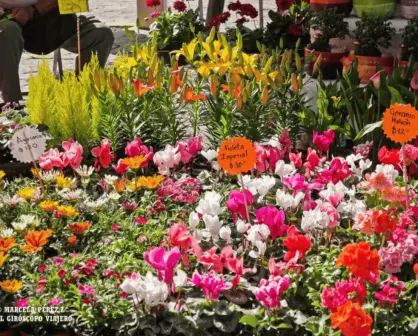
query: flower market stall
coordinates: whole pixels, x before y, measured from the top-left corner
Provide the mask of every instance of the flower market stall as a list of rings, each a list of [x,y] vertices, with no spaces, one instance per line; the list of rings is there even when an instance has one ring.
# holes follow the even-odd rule
[[[248,30],[243,23],[256,15],[256,8],[239,1],[230,3],[227,10],[207,25],[200,20],[200,13],[178,0],[173,9],[156,15],[147,44],[133,42],[128,54],[120,54],[112,67],[101,69],[95,59],[78,76],[68,71],[59,82],[44,61],[31,79],[26,111],[14,111],[12,106],[6,107],[0,118],[3,162],[27,161],[26,172],[0,171],[0,335],[353,335],[416,335],[418,331],[418,202],[417,197],[418,127],[418,73],[416,68],[418,19],[410,20],[403,33],[405,48],[389,69],[382,64],[380,47],[385,47],[393,30],[387,20],[363,15],[357,26],[358,50],[338,66],[328,54],[333,54],[329,39],[344,37],[349,30],[337,8],[312,13],[308,4],[280,3],[264,30]],[[221,33],[219,26],[233,15],[238,15],[236,28]],[[306,85],[317,85],[317,99],[313,102],[306,98]],[[365,71],[360,57],[373,57],[376,62]],[[323,30],[310,42],[309,29]],[[333,82],[323,80],[326,75],[336,78]]]

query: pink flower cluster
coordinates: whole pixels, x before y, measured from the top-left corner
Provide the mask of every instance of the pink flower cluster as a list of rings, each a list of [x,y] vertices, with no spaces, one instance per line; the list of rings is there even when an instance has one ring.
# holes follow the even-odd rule
[[[146,160],[141,164],[141,168],[145,168],[148,167],[149,162],[152,161],[154,155],[152,147],[149,148],[145,146],[139,138],[136,138],[125,147],[125,155],[131,157],[144,156]],[[128,165],[123,163],[123,159],[120,159],[115,167],[115,171],[119,174],[123,174],[129,169]]]
[[[169,198],[173,201],[177,203],[192,203],[196,201],[199,197],[200,188],[199,183],[196,179],[192,178],[187,178],[187,179],[176,181],[175,182],[171,179],[167,179],[160,184],[157,194],[162,198]]]
[[[390,278],[381,286],[381,290],[380,291],[375,293],[375,296],[377,300],[381,303],[390,303],[390,304],[398,302],[399,296],[400,293],[406,289],[403,283],[399,281],[398,282],[398,278],[394,276],[390,276]]]
[[[169,285],[172,283],[174,275],[174,269],[177,265],[180,259],[181,255],[180,251],[178,247],[174,247],[171,251],[166,251],[162,248],[153,248],[150,252],[144,252],[144,258],[147,263],[155,269],[156,269],[158,273],[159,281],[164,280],[165,283]]]
[[[180,141],[176,143],[176,147],[178,148],[178,151],[181,155],[181,161],[184,165],[185,164],[189,163],[192,159],[196,157],[198,153],[202,150],[203,146],[203,142],[201,138],[202,137],[192,137],[185,141]]]
[[[270,145],[264,146],[254,141],[254,146],[256,153],[256,160],[255,169],[259,172],[264,172],[268,171],[273,172],[275,171],[277,162],[285,157],[286,153],[290,150],[292,143],[289,137],[289,133],[286,129],[280,137],[279,137],[277,146]],[[297,156],[293,158],[297,160]]]
[[[272,239],[283,236],[287,232],[288,226],[284,224],[285,218],[285,214],[282,210],[278,210],[275,206],[267,206],[262,208],[261,208],[255,212],[255,214],[258,223],[262,224],[266,224],[269,228]]]
[[[237,213],[242,219],[247,219],[246,211],[245,206],[244,193],[240,191],[235,190],[230,193],[230,194],[228,199],[226,203],[228,210],[230,210],[233,214],[234,221],[235,221]],[[251,205],[254,202],[253,197],[250,191],[246,190],[244,191],[247,204],[247,206]]]
[[[365,287],[361,280],[352,278],[341,282],[336,282],[334,287],[328,287],[323,290],[321,303],[325,307],[331,312],[336,312],[338,308],[350,300],[358,303],[363,306],[367,292]]]
[[[313,136],[313,143],[318,149],[321,154],[324,153],[328,152],[329,148],[334,141],[335,137],[335,131],[330,129],[330,130],[325,131],[321,136],[317,131],[314,131]]]
[[[360,154],[364,158],[368,158],[370,154],[370,152],[373,146],[373,141],[369,142],[368,140],[366,143],[357,145],[353,147],[354,153],[355,155]]]
[[[290,286],[290,282],[287,276],[282,277],[280,276],[270,276],[269,280],[265,279],[262,279],[259,284],[259,287],[256,291],[255,295],[258,301],[265,307],[270,310],[277,309],[281,308],[281,298],[283,294]]]
[[[54,168],[63,169],[70,165],[72,169],[77,169],[81,163],[83,156],[83,147],[76,141],[72,139],[62,142],[62,147],[64,150],[64,152],[59,152],[59,150],[54,148],[44,153],[39,160],[39,164],[42,169],[48,171],[52,170]]]
[[[205,297],[212,301],[217,301],[222,291],[231,288],[231,283],[227,282],[224,282],[224,279],[222,275],[216,276],[214,271],[209,273],[200,275],[196,269],[192,277],[191,281],[192,281],[196,288],[199,288],[203,290]]]

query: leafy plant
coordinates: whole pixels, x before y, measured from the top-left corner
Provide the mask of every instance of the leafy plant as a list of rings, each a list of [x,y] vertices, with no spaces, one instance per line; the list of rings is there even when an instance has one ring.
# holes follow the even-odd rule
[[[392,23],[383,17],[374,16],[365,14],[360,20],[356,22],[356,29],[354,30],[355,44],[356,45],[355,54],[361,56],[370,56],[381,57],[381,52],[379,48],[390,48],[392,37],[395,33],[395,29],[393,28]]]
[[[401,60],[406,61],[412,56],[416,62],[418,59],[418,17],[414,17],[416,18],[410,20],[403,30],[402,35],[403,43],[402,47]]]

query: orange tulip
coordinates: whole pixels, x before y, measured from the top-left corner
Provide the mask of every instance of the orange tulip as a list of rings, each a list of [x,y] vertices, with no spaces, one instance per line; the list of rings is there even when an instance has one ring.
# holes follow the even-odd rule
[[[12,237],[5,238],[1,237],[0,238],[0,252],[8,252],[9,250],[17,245],[15,242],[15,239]]]
[[[52,230],[48,229],[49,230],[33,231],[29,232],[25,237],[26,245],[22,247],[22,251],[29,253],[33,253],[41,251],[43,246],[48,243],[48,239],[52,236],[53,232]]]
[[[131,80],[131,82],[137,95],[137,96],[141,96],[145,94],[153,89],[155,85],[155,83],[151,83],[150,85],[146,85],[144,82],[137,80]]]
[[[68,226],[69,230],[73,232],[75,234],[81,235],[85,233],[92,225],[90,222],[80,222],[82,223],[77,223],[69,224]]]

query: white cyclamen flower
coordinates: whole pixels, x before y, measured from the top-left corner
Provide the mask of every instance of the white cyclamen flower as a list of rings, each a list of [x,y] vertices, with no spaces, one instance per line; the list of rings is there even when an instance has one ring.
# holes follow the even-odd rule
[[[325,229],[328,227],[329,221],[329,217],[326,212],[321,211],[319,206],[318,205],[315,209],[307,211],[304,211],[303,214],[301,225],[302,230],[306,232],[311,232],[318,229]]]
[[[204,215],[203,218],[207,231],[208,230],[212,237],[215,242],[218,241],[220,229],[221,229],[223,222],[219,220],[219,217],[217,216]]]
[[[231,234],[231,229],[229,227],[225,226],[224,226],[220,229],[219,234],[219,236],[225,241],[226,241],[227,244],[231,244],[232,243]]]
[[[382,173],[388,177],[394,180],[396,179],[396,178],[399,174],[397,170],[395,169],[393,165],[377,165],[376,168],[375,172],[378,173]]]
[[[194,231],[198,225],[200,221],[199,215],[196,212],[192,211],[189,216],[189,226],[192,231]]]
[[[299,192],[294,198],[292,195],[285,193],[282,189],[278,189],[276,193],[276,202],[278,206],[282,207],[285,211],[289,209],[289,208],[293,209],[297,207],[298,206],[305,195],[303,192]]]
[[[186,286],[188,282],[188,278],[187,273],[179,269],[180,270],[177,270],[176,274],[173,279],[174,283],[177,288],[180,287],[184,287]]]
[[[216,150],[212,150],[210,149],[206,151],[201,151],[202,156],[204,156],[208,162],[211,162],[217,158],[218,152]]]
[[[275,174],[279,176],[283,179],[284,176],[290,175],[296,172],[296,169],[292,161],[290,164],[286,164],[283,160],[279,160],[276,164]]]
[[[197,212],[201,214],[206,215],[216,216],[223,212],[224,208],[221,208],[220,203],[222,198],[221,195],[213,191],[209,191],[205,193],[204,199],[200,199],[198,206],[196,209]]]
[[[171,169],[175,167],[180,163],[181,159],[181,153],[178,152],[178,147],[174,147],[170,145],[167,145],[164,150],[155,153],[153,160],[156,165],[158,166],[159,170],[159,172],[163,175],[169,175]]]
[[[248,231],[248,229],[252,226],[239,218],[236,223],[236,227],[238,232],[240,233],[244,233]]]

